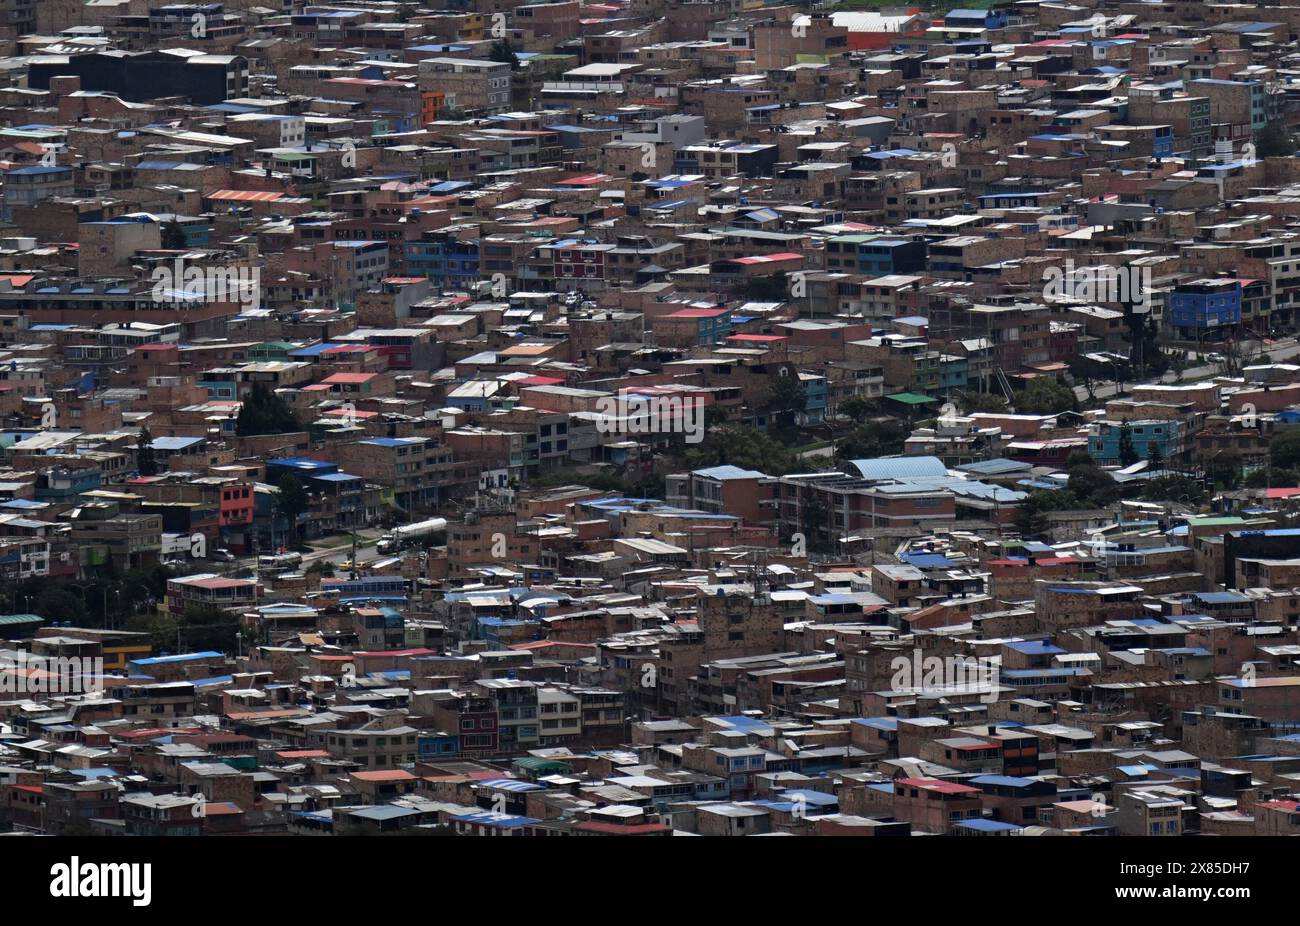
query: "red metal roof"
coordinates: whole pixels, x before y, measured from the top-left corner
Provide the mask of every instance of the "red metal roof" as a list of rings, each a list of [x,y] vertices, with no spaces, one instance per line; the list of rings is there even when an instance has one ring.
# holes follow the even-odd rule
[[[587,186],[606,181],[612,179],[610,175],[599,173],[593,173],[579,176],[560,181],[555,185],[568,186]]]
[[[937,779],[919,778],[896,779],[896,781],[906,786],[944,793],[971,793],[976,794],[981,793],[980,789],[956,783]]]
[[[279,192],[236,190],[220,190],[209,194],[208,198],[214,200],[222,200],[252,202],[274,202],[284,198],[286,194]]]
[[[773,262],[788,260],[802,260],[804,255],[792,252],[781,252],[783,253],[736,258],[733,262],[743,264],[755,264]]]
[[[712,308],[708,309],[700,308],[689,308],[680,310],[664,317],[673,318],[693,318],[718,317],[728,313],[729,310],[725,309]]]
[[[355,656],[373,657],[384,656],[414,656],[437,655],[438,651],[422,648],[414,648],[390,651],[362,651],[354,653]]]
[[[398,769],[394,770],[362,771],[351,772],[351,777],[363,781],[371,781],[375,782],[416,780],[417,776],[405,770]]]

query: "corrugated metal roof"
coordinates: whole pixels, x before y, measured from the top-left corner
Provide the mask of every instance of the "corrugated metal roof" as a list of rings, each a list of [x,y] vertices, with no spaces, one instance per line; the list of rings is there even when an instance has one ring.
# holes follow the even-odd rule
[[[947,468],[939,457],[927,456],[906,456],[853,460],[850,464],[857,468],[864,479],[874,480],[921,478],[940,478],[947,475]]]

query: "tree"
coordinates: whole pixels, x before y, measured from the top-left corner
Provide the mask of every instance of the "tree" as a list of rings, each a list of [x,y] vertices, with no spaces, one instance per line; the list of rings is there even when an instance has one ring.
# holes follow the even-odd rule
[[[1277,432],[1270,441],[1269,452],[1271,465],[1277,469],[1288,470],[1300,468],[1300,428],[1292,427]]]
[[[1169,351],[1170,368],[1174,374],[1176,382],[1182,382],[1184,376],[1190,365],[1188,357],[1188,352],[1184,350]]]
[[[872,403],[862,396],[854,395],[846,399],[838,405],[838,413],[847,416],[855,422],[861,423],[872,412]]]
[[[1066,362],[1074,381],[1085,388],[1089,402],[1096,401],[1096,389],[1100,381],[1107,378],[1101,363],[1085,355],[1075,355]]]
[[[1204,500],[1207,494],[1205,488],[1197,479],[1180,474],[1167,474],[1146,481],[1143,485],[1141,498],[1150,501],[1175,501],[1197,508]]]
[[[1048,512],[1079,508],[1079,501],[1071,491],[1051,490],[1038,490],[1029,493],[1019,504],[1014,525],[1023,538],[1039,537],[1047,533],[1050,523],[1046,516]]]
[[[31,611],[52,621],[68,621],[75,625],[82,624],[89,616],[89,610],[85,601],[78,593],[61,584],[45,583],[36,593],[31,603]]]
[[[1090,356],[1081,354],[1071,357],[1067,363],[1073,380],[1086,389],[1090,403],[1096,400],[1096,389],[1101,383],[1115,381],[1121,383],[1128,378],[1127,364],[1103,361]]]
[[[1004,397],[994,393],[962,392],[956,396],[956,403],[967,415],[978,412],[991,413],[1000,413],[1007,411],[1007,403]]]
[[[867,459],[900,454],[911,431],[903,423],[893,419],[888,419],[866,423],[837,441],[835,457],[843,462],[858,459]]]
[[[1237,460],[1231,457],[1212,457],[1204,466],[1206,476],[1214,486],[1231,490],[1239,487],[1242,476],[1242,468]]]
[[[1149,463],[1149,467],[1152,471],[1159,472],[1164,469],[1164,461],[1163,452],[1157,442],[1152,441],[1148,443],[1147,452],[1147,458]]]
[[[1275,157],[1289,157],[1295,154],[1295,146],[1283,123],[1275,121],[1270,121],[1255,134],[1256,158]]]
[[[796,415],[805,410],[807,401],[806,390],[795,373],[791,375],[776,377],[772,385],[770,403],[770,407],[786,427],[793,427]]]
[[[1053,414],[1065,411],[1077,411],[1078,403],[1074,391],[1050,376],[1040,376],[1031,380],[1021,392],[1017,394],[1015,401],[1017,411],[1026,414]]]
[[[296,543],[297,537],[298,516],[308,511],[310,504],[310,497],[297,478],[291,474],[285,474],[280,480],[277,486],[278,490],[275,506],[276,513],[282,516],[288,521],[291,543]]]
[[[1233,378],[1240,376],[1243,370],[1255,362],[1257,355],[1255,351],[1243,345],[1241,341],[1235,338],[1228,338],[1223,344],[1220,354],[1220,358],[1216,364],[1220,375]]]
[[[515,50],[509,39],[503,38],[493,43],[490,52],[490,60],[498,62],[509,63],[512,71],[519,70],[521,63]]]
[[[210,606],[189,606],[179,618],[179,651],[203,651],[210,650],[227,653],[235,651],[239,622],[232,614]]]
[[[1125,468],[1139,461],[1139,456],[1133,441],[1130,424],[1126,421],[1120,426],[1118,444],[1118,453],[1120,465]]]
[[[153,438],[147,427],[142,427],[138,435],[136,451],[136,466],[138,473],[142,476],[153,476],[158,474],[160,468],[156,460],[152,446]]]
[[[789,299],[789,293],[785,271],[778,271],[772,274],[751,277],[746,283],[742,291],[743,296],[748,300],[760,302],[781,302]]]
[[[185,232],[183,227],[175,217],[167,222],[162,224],[160,228],[160,247],[165,250],[186,250],[189,246]]]
[[[1067,487],[1070,492],[1078,501],[1080,507],[1089,508],[1104,508],[1115,503],[1121,495],[1119,486],[1108,472],[1093,464],[1084,464],[1071,468],[1068,472],[1069,476]]]
[[[782,475],[797,470],[799,463],[798,458],[786,447],[763,432],[749,426],[730,426],[707,433],[703,442],[687,449],[685,459],[691,469],[728,464],[759,471],[769,475]]]
[[[1169,367],[1169,361],[1159,346],[1159,329],[1155,320],[1147,311],[1136,311],[1134,305],[1131,303],[1125,307],[1125,321],[1128,328],[1127,338],[1130,344],[1129,371],[1134,378],[1140,378],[1148,374],[1162,376]]]
[[[1251,488],[1281,487],[1285,488],[1294,487],[1300,485],[1300,472],[1290,469],[1281,469],[1271,466],[1255,470],[1245,477],[1242,483],[1244,487]]]
[[[1027,539],[1040,537],[1046,534],[1049,529],[1050,524],[1043,509],[1032,502],[1035,495],[1031,494],[1028,498],[1022,501],[1018,508],[1013,524],[1016,530],[1022,537]]]
[[[806,500],[800,509],[800,522],[799,529],[809,536],[818,540],[826,536],[828,523],[830,519],[827,507],[819,495],[805,496]]]
[[[242,402],[236,425],[237,436],[253,436],[267,434],[277,434],[300,431],[302,428],[292,409],[285,400],[268,388],[265,384],[259,382],[254,384]]]

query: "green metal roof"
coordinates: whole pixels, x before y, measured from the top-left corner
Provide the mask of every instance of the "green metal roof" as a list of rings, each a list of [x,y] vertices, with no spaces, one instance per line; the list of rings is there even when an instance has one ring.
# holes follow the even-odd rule
[[[44,618],[34,614],[11,614],[7,615],[0,615],[0,626],[25,624],[32,623],[44,623]]]
[[[515,760],[513,764],[521,768],[531,771],[556,770],[569,770],[570,766],[566,763],[557,760],[538,757],[523,757]]]
[[[932,402],[936,400],[922,394],[908,392],[904,392],[887,396],[886,398],[907,404],[918,405]]]

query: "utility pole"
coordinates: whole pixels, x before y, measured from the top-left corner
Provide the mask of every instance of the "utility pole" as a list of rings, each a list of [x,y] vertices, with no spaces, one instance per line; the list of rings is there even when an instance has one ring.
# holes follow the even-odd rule
[[[351,532],[351,566],[350,573],[353,580],[358,579],[357,562],[357,534],[354,526]]]

